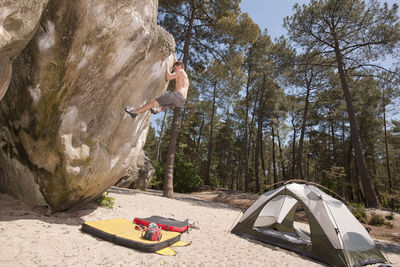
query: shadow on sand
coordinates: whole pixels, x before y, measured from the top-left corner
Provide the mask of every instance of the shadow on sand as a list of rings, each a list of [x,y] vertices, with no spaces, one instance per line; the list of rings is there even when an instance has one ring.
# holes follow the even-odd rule
[[[322,262],[303,255],[299,253],[282,248],[278,246],[273,245],[254,239],[253,239],[239,235],[236,235],[240,238],[242,238],[248,241],[249,242],[265,247],[273,251],[278,251],[286,253],[288,255],[302,258],[303,259],[318,264],[322,266],[330,266],[325,263]]]
[[[390,243],[387,241],[388,242],[375,241],[377,247],[382,251],[387,254],[393,254],[400,255],[400,244],[398,243]]]
[[[208,200],[204,200],[199,198],[193,197],[186,194],[174,193],[174,199],[177,200],[190,203],[193,205],[216,208],[231,209],[237,211],[241,211],[241,209],[231,205],[223,203]],[[163,192],[160,190],[147,189],[143,191],[136,190],[132,189],[120,188],[116,187],[112,187],[107,190],[107,191],[111,193],[129,195],[142,194],[160,197],[163,197]]]
[[[20,200],[14,198],[6,194],[0,194],[0,221],[34,220],[40,220],[52,224],[82,225],[84,222],[83,217],[91,213],[98,208],[98,204],[93,201],[79,206],[67,211],[49,214],[47,207],[32,207],[24,203]]]
[[[97,203],[94,201],[84,204],[78,206],[66,211],[53,213],[49,214],[47,207],[32,207],[25,203],[6,194],[0,193],[0,221],[36,220],[40,220],[47,223],[54,224],[81,225],[86,221],[81,218],[95,211],[98,207]],[[188,202],[193,205],[207,207],[226,209],[231,209],[236,211],[240,211],[240,209],[230,205],[191,197],[184,194],[175,193],[175,199],[181,201]],[[107,190],[107,191],[114,194],[134,195],[141,194],[162,197],[162,191],[156,190],[148,190],[142,191],[124,188],[112,187]]]

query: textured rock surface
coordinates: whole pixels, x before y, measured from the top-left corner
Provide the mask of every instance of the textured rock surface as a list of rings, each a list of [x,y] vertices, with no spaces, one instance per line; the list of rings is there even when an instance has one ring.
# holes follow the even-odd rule
[[[7,90],[12,74],[12,63],[15,58],[30,41],[37,27],[44,8],[49,0],[2,0],[0,3],[0,78],[0,100],[2,99]]]
[[[15,60],[13,65],[14,71],[8,90],[1,103],[0,118],[0,191],[9,193],[34,205],[47,205],[54,211],[63,210],[94,198],[122,178],[141,155],[151,116],[147,111],[134,120],[123,112],[124,105],[138,106],[161,94],[166,87],[163,60],[167,59],[172,62],[172,57],[168,57],[175,48],[172,36],[156,25],[157,0],[123,0],[115,1],[101,0],[93,1],[85,0],[75,1],[49,0],[33,39]]]
[[[155,171],[154,167],[153,167],[150,159],[143,152],[141,156],[138,156],[138,160],[133,164],[132,168],[127,171],[127,175],[120,179],[116,184],[116,186],[124,188],[129,188],[145,190],[148,186],[151,179]]]

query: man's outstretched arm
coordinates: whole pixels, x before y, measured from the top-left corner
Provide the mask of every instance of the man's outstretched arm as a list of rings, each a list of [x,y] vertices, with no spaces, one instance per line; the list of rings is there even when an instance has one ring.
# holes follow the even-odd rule
[[[169,81],[177,78],[177,73],[175,73],[171,74],[170,72],[170,68],[167,60],[165,63],[166,67],[165,65],[166,69],[165,67],[165,76],[167,81]]]

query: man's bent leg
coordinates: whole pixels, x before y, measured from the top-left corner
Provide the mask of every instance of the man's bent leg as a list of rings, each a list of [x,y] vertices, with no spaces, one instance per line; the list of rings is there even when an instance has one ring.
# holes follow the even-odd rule
[[[161,112],[169,108],[169,106],[162,106],[160,110],[157,112]]]
[[[154,107],[159,105],[158,101],[155,99],[150,102],[139,108],[133,111],[132,112],[136,114],[139,114],[144,112]]]
[[[151,108],[150,110],[152,114],[159,114],[157,113],[161,112],[170,107],[169,105],[167,106],[158,106],[160,107],[153,109],[155,108]]]

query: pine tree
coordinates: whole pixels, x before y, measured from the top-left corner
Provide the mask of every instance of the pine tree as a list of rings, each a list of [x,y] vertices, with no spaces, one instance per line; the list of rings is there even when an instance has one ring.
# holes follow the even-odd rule
[[[375,0],[369,1],[368,6],[361,0],[327,0],[317,1],[313,0],[309,5],[294,5],[295,15],[285,18],[285,25],[292,40],[312,53],[318,53],[327,59],[325,64],[336,68],[339,76],[347,108],[351,131],[352,142],[355,153],[358,172],[361,178],[364,193],[369,207],[381,207],[372,185],[370,175],[367,169],[354,108],[351,92],[348,81],[348,72],[357,68],[371,66],[378,57],[393,52],[400,39],[400,25],[397,13],[398,6],[394,5],[390,10],[386,4],[381,8],[379,2]]]
[[[176,43],[176,49],[177,53],[183,56],[183,62],[186,67],[187,72],[191,73],[189,66],[194,69],[201,69],[208,57],[212,57],[220,61],[224,61],[223,45],[230,41],[236,42],[250,36],[257,27],[246,14],[241,14],[238,0],[226,0],[212,1],[192,0],[188,1],[178,0],[173,1],[159,0],[159,21],[162,26],[174,36]],[[164,195],[169,197],[173,196],[172,190],[173,168],[176,140],[179,130],[174,128],[179,126],[180,109],[175,107],[171,130],[171,134],[168,152],[167,154],[165,178],[167,180],[164,184],[172,185],[164,188]]]

